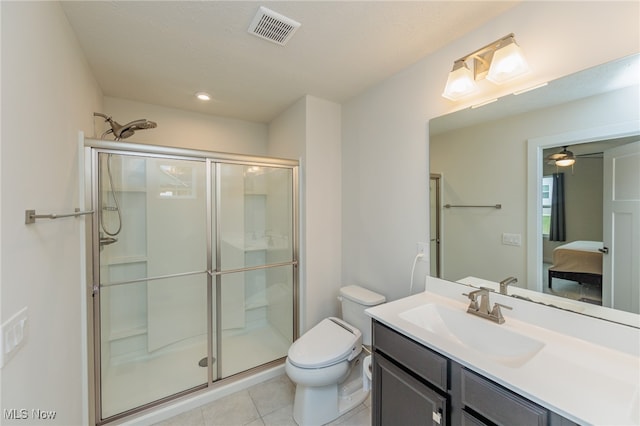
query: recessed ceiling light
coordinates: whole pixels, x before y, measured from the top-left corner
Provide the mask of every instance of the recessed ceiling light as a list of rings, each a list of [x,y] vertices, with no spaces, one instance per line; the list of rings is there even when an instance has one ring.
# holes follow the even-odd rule
[[[195,95],[198,99],[203,101],[207,101],[211,100],[211,96],[208,93],[204,92],[197,92]]]

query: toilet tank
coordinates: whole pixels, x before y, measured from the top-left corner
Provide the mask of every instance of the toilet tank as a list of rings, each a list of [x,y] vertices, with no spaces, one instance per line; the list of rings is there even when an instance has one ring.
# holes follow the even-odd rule
[[[337,298],[341,301],[342,309],[342,319],[360,330],[362,334],[362,343],[365,345],[371,345],[371,319],[364,311],[369,308],[385,302],[385,297],[368,289],[355,285],[351,285],[340,288],[340,297]]]

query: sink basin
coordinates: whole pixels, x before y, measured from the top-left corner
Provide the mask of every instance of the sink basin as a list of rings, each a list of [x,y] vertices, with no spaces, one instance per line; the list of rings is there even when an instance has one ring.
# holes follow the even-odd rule
[[[458,311],[439,304],[430,303],[406,311],[399,314],[401,318],[436,335],[443,337],[454,343],[464,346],[496,362],[509,367],[518,367],[523,365],[531,359],[544,347],[544,343],[519,333],[507,329],[486,319],[476,317],[463,310]]]

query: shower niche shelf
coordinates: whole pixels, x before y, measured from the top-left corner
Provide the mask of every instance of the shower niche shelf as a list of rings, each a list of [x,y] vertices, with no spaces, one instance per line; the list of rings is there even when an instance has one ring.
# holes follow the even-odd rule
[[[126,264],[139,263],[143,263],[147,261],[147,256],[114,256],[109,259],[108,265],[117,265]]]

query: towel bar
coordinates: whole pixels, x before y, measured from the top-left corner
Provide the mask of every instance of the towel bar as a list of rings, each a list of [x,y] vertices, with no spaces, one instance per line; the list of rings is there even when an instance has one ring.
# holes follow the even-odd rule
[[[94,212],[93,210],[85,211],[81,211],[77,207],[73,213],[65,214],[42,214],[38,215],[35,210],[25,210],[25,224],[30,224],[35,223],[37,219],[54,219],[68,217],[75,217],[83,215],[93,214]]]
[[[455,205],[447,204],[443,206],[446,208],[472,208],[470,207],[477,208],[490,208],[501,209],[502,205],[501,204],[489,205]]]

